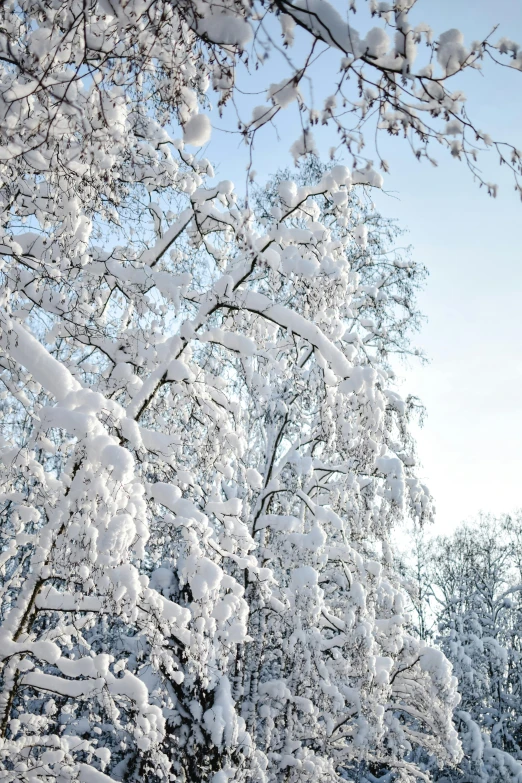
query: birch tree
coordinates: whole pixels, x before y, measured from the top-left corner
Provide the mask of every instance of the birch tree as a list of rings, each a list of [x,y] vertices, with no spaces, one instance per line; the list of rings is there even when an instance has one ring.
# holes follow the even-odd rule
[[[171,161],[180,180],[197,184],[170,218],[151,207],[158,237],[143,251],[137,241],[101,248],[91,239],[67,265],[61,263],[60,239],[31,230],[18,233],[4,250],[2,332],[5,431],[10,437],[3,447],[4,620],[2,625],[4,768],[6,778],[93,780],[142,778],[292,780],[338,779],[357,766],[391,769],[404,780],[421,774],[404,757],[413,741],[449,763],[460,753],[450,718],[457,692],[445,657],[409,636],[387,539],[393,521],[408,510],[419,519],[430,517],[430,497],[415,475],[405,434],[408,406],[396,392],[385,365],[387,327],[393,338],[407,314],[417,271],[414,262],[389,252],[356,198],[347,167],[337,166],[312,187],[281,181],[272,217],[258,226],[250,209],[237,207],[228,181],[206,189],[197,162]]]

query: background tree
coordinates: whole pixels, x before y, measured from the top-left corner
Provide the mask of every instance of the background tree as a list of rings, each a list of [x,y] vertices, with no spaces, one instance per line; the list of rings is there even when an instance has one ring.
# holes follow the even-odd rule
[[[473,524],[463,525],[452,535],[421,543],[417,550],[423,558],[415,570],[426,600],[421,612],[435,621],[432,636],[452,663],[454,672],[458,679],[461,701],[455,711],[455,723],[465,751],[458,770],[431,771],[435,779],[467,781],[518,781],[522,779],[521,724],[520,693],[522,669],[521,644],[521,577],[520,562],[522,523],[520,515],[498,517],[482,514]]]

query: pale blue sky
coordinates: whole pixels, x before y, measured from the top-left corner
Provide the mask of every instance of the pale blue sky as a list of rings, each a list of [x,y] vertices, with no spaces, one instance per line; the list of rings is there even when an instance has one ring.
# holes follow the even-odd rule
[[[395,190],[400,200],[388,205],[385,198],[378,199],[381,209],[407,226],[416,257],[426,264],[431,273],[420,302],[428,321],[418,339],[432,361],[428,367],[411,369],[403,387],[421,397],[429,412],[424,428],[417,434],[424,475],[434,494],[438,510],[437,528],[448,531],[463,518],[474,515],[481,509],[497,513],[522,507],[522,204],[514,192],[508,172],[488,165],[489,178],[502,185],[495,201],[476,186],[462,164],[439,155],[439,169],[417,164],[402,151],[396,157],[392,175],[387,178],[386,188]],[[490,66],[484,68],[485,77],[472,73],[465,83],[469,112],[479,127],[522,148],[522,74]],[[498,22],[500,34],[522,41],[522,4],[519,0],[436,2],[426,0],[423,5],[430,8],[429,20],[438,31],[454,26],[464,30],[467,40],[478,37]]]
[[[522,506],[522,260],[521,243],[522,207],[506,171],[497,169],[493,152],[485,162],[486,178],[502,185],[495,201],[475,184],[465,166],[437,150],[438,168],[414,160],[405,142],[381,139],[382,151],[393,167],[385,179],[385,189],[390,195],[381,194],[375,199],[383,214],[398,218],[400,225],[408,230],[415,257],[426,264],[431,274],[419,301],[428,321],[418,339],[432,363],[404,371],[404,391],[419,395],[427,408],[428,415],[423,429],[416,432],[425,480],[433,491],[438,509],[437,528],[446,531],[481,509],[498,513]],[[468,95],[468,112],[481,129],[522,148],[522,74],[485,64],[484,76],[472,71],[459,85]],[[466,42],[483,37],[496,24],[500,25],[495,41],[501,34],[522,42],[522,0],[420,0],[415,20],[428,22],[438,33],[454,26],[464,31]],[[265,129],[256,142],[254,167],[262,178],[290,163],[289,148],[296,135],[296,107],[285,110],[279,123],[279,138],[273,129]],[[248,155],[236,138],[216,131],[206,153],[211,160],[220,162],[217,176],[234,179],[242,191]],[[318,70],[317,92],[335,77],[334,59],[325,61]],[[266,68],[270,81],[283,79],[274,62]],[[249,88],[258,90],[267,80],[266,73],[250,81]],[[263,96],[244,98],[245,104],[264,103]],[[325,152],[331,142],[317,133],[317,139]],[[214,126],[225,125],[212,115]],[[361,13],[351,22],[357,27]]]

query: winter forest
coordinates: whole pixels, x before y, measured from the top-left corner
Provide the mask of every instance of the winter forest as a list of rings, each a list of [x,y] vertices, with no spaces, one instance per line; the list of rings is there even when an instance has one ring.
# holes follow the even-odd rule
[[[522,95],[522,54],[513,29],[488,29],[474,42],[465,29],[437,29],[429,23],[437,0],[2,0],[0,15],[0,781],[43,783],[200,783],[522,783],[522,513],[484,514],[441,535],[433,525],[437,500],[425,480],[414,428],[423,402],[400,385],[401,366],[421,358],[419,292],[429,285],[428,268],[379,201],[399,150],[416,161],[413,192],[422,190],[425,173],[440,160],[451,159],[454,180],[470,180],[484,202],[496,203],[499,176],[509,174],[510,200],[522,196],[522,139],[497,137],[476,120],[481,101],[467,100],[462,80],[518,79]],[[266,139],[287,138],[275,144],[272,157],[258,153]],[[234,155],[220,153],[220,137],[233,144]]]

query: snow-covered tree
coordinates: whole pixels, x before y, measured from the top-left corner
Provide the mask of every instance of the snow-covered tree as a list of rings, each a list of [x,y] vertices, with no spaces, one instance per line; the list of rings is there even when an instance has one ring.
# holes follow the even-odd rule
[[[442,144],[456,132],[466,156],[466,119],[455,125],[462,99],[449,93],[445,81],[491,50],[486,42],[469,55],[454,30],[434,44],[444,75],[408,74],[413,55],[405,2],[373,10],[399,28],[394,50],[377,29],[362,41],[341,21],[342,44],[334,43],[326,22],[338,20],[328,3],[311,5],[185,2],[25,0],[0,6],[0,195],[2,206],[0,331],[3,433],[2,445],[0,772],[3,780],[102,783],[112,780],[246,781],[413,780],[427,776],[412,759],[413,748],[450,765],[461,753],[450,718],[457,699],[455,680],[445,656],[411,635],[388,541],[391,528],[406,513],[421,521],[430,515],[430,496],[417,477],[407,422],[412,401],[403,401],[394,388],[390,353],[408,350],[408,330],[418,318],[413,296],[424,270],[390,247],[389,227],[369,211],[362,186],[381,183],[371,165],[333,166],[311,183],[278,178],[268,204],[239,201],[230,180],[215,181],[210,163],[186,151],[209,140],[210,122],[203,112],[210,81],[223,101],[235,99],[234,74],[263,37],[280,20],[289,45],[293,21],[310,28],[313,39],[343,51],[343,74],[362,80],[363,97],[353,104],[357,135],[376,100],[387,131],[403,128],[425,141],[431,136],[414,111],[442,118]],[[270,90],[270,120],[296,92],[288,84]],[[379,75],[376,98],[366,89],[362,66]],[[308,125],[294,149],[296,159],[311,149]],[[253,123],[240,127],[247,140],[268,117],[257,111]]]
[[[2,331],[5,432],[12,436],[2,445],[4,524],[2,763],[6,779],[100,780],[138,777],[189,780],[334,780],[356,767],[391,770],[406,781],[419,774],[405,758],[413,743],[450,763],[460,753],[450,721],[456,686],[445,658],[409,635],[387,540],[392,522],[407,510],[420,519],[430,515],[430,498],[415,476],[406,433],[408,406],[391,387],[386,354],[405,345],[404,319],[415,313],[412,298],[422,268],[390,251],[380,228],[357,198],[349,169],[338,165],[311,187],[280,181],[271,216],[237,208],[230,182],[205,188],[200,163],[169,159],[175,181],[176,212],[148,203],[158,238],[141,250],[142,237],[98,246],[94,234],[76,243],[76,254],[63,259],[60,229],[33,227],[12,235],[4,249]]]
[[[430,599],[422,610],[435,621],[433,636],[452,664],[459,683],[461,701],[455,711],[455,722],[463,746],[464,754],[458,769],[438,771],[431,765],[434,778],[441,781],[510,783],[522,780],[522,720],[521,697],[522,673],[522,604],[520,594],[522,582],[521,558],[522,522],[520,515],[496,518],[482,514],[473,525],[462,525],[454,534],[427,542],[418,550],[422,555],[423,562],[416,571],[422,575],[417,579]]]

